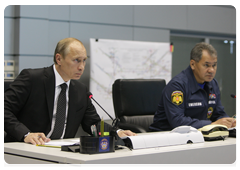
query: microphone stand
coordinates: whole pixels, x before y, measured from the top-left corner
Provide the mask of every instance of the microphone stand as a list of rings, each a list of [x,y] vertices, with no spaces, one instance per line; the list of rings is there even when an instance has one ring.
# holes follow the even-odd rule
[[[87,96],[88,95],[90,99],[94,100],[95,103],[109,116],[113,122],[112,123],[112,130],[110,132],[110,136],[111,136],[115,137],[116,141],[118,137],[117,133],[119,121],[120,121],[119,118],[116,117],[115,119],[112,118],[110,114],[108,114],[104,108],[94,99],[92,94],[90,93],[92,92],[88,92]]]
[[[118,136],[117,133],[119,121],[119,118],[115,118],[112,123],[112,130],[110,132],[110,136],[114,136],[117,141]]]

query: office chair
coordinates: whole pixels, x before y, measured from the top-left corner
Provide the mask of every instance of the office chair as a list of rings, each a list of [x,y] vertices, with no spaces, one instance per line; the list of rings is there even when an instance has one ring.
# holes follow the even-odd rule
[[[119,125],[119,129],[130,130],[136,133],[144,133],[149,131],[149,125],[153,122],[153,118],[158,106],[163,89],[166,85],[165,79],[117,79],[112,86],[112,93],[115,116],[120,119]]]

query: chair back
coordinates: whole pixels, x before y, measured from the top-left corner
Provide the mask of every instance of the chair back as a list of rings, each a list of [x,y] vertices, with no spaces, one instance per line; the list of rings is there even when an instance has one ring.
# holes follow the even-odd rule
[[[113,102],[115,114],[115,116],[119,118],[121,127],[127,129],[131,130],[131,125],[134,126],[132,131],[137,133],[142,132],[147,132],[150,125],[153,121],[153,118],[158,106],[163,88],[167,85],[164,79],[117,79],[114,83],[112,87]]]

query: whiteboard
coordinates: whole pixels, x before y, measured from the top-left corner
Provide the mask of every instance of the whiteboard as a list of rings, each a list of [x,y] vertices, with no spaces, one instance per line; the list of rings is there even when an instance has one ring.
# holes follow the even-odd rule
[[[138,78],[147,79],[165,79],[167,84],[171,79],[172,61],[172,54],[170,51],[170,43],[156,42],[127,41],[121,40],[98,39],[90,39],[90,90],[93,94],[93,98],[98,101],[107,112],[115,119],[112,97],[112,85],[116,79],[134,79]],[[111,119],[93,102],[95,106],[100,117],[104,119]]]

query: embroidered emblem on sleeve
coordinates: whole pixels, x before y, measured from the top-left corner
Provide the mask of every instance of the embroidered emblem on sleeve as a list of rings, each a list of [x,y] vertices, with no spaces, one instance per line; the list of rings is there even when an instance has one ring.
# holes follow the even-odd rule
[[[173,104],[180,105],[183,103],[183,93],[180,91],[174,91],[171,95],[171,100]]]

